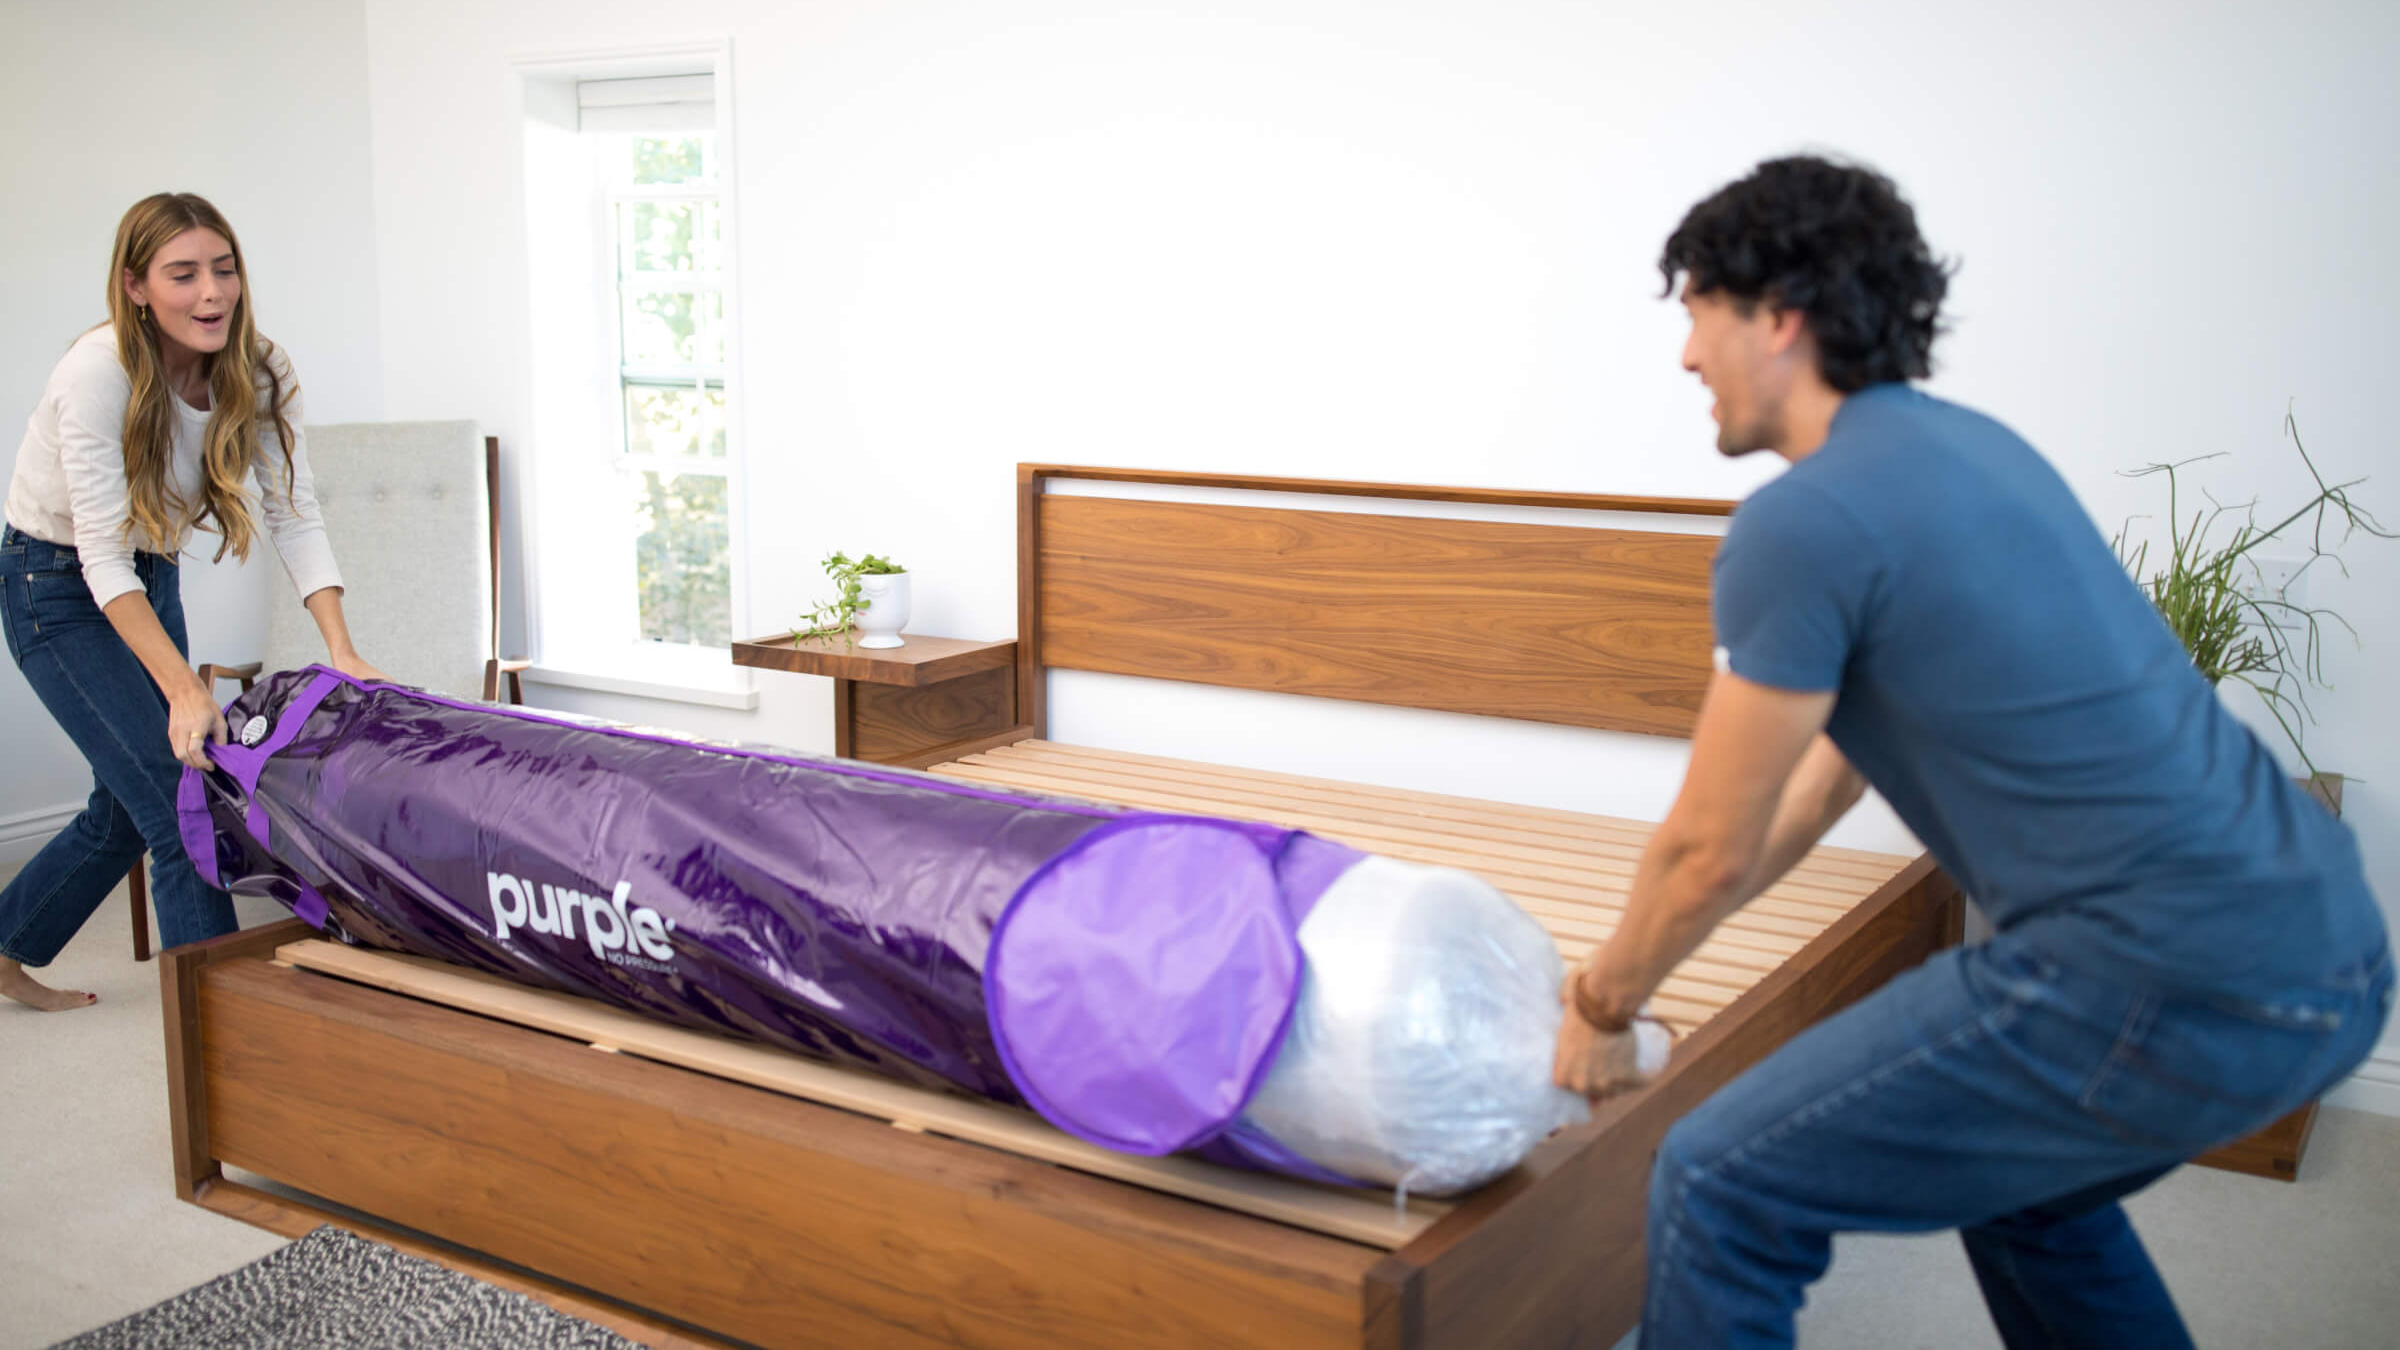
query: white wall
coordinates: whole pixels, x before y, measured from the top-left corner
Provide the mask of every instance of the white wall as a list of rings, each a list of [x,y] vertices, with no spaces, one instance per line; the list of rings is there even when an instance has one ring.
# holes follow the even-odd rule
[[[11,5],[0,83],[0,180],[11,188],[0,237],[12,280],[0,345],[0,471],[13,470],[22,429],[56,361],[77,334],[105,317],[104,288],[115,227],[126,208],[153,191],[196,190],[223,210],[241,237],[261,330],[294,354],[313,421],[373,419],[382,415],[379,344],[362,10],[357,5],[231,1],[206,6],[90,0],[76,4]],[[79,808],[90,787],[89,770],[10,662],[0,665],[0,861],[26,858]],[[263,551],[246,567],[187,558],[183,586],[195,661],[253,660],[264,648],[267,603],[296,603],[278,565]]]

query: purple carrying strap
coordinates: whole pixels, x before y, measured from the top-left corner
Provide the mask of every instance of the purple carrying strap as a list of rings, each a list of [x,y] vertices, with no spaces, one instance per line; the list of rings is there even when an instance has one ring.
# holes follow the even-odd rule
[[[176,807],[180,839],[198,874],[212,887],[222,888],[223,884],[219,871],[213,823],[208,812],[201,770],[187,766],[182,771],[177,790]]]
[[[283,708],[271,732],[256,747],[242,745],[238,739],[207,748],[212,762],[236,781],[249,804],[244,819],[249,833],[263,847],[270,847],[270,823],[265,807],[256,790],[269,758],[296,739],[307,719],[345,678],[328,669],[319,668],[306,687]],[[221,886],[213,827],[206,804],[206,792],[201,770],[187,766],[182,772],[177,791],[178,833],[199,874],[212,886]],[[329,910],[324,897],[304,880],[300,882],[301,897],[294,907],[296,915],[322,929]]]

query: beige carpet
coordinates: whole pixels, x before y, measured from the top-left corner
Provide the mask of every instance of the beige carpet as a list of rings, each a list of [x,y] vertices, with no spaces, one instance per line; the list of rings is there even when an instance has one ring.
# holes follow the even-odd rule
[[[88,989],[101,995],[96,1007],[42,1015],[0,999],[0,1250],[0,1348],[40,1347],[146,1307],[280,1248],[285,1239],[174,1199],[157,965],[132,961],[126,895],[121,887],[53,966],[34,973],[46,983]],[[245,923],[273,919],[277,907],[241,904]]]
[[[156,966],[131,961],[124,895],[120,891],[43,977],[101,993],[98,1007],[47,1016],[0,1003],[0,1331],[0,1350],[40,1347],[143,1308],[273,1251],[284,1239],[173,1199]],[[2133,1202],[2132,1210],[2203,1347],[2345,1350],[2400,1346],[2400,1120],[2337,1110],[2323,1113],[2300,1183],[2286,1184],[2186,1168]],[[1802,1345],[1830,1350],[1980,1350],[1998,1345],[1954,1237],[1854,1238],[1838,1243],[1834,1269],[1801,1316]],[[278,910],[244,903],[246,923],[277,917]]]
[[[2297,1183],[2284,1183],[2196,1167],[2182,1168],[2128,1203],[2128,1210],[2175,1297],[2202,1350],[2371,1350],[2400,1344],[2400,1180],[2400,1119],[2330,1108],[2322,1111]],[[1800,1317],[1801,1345],[1869,1350],[1987,1350],[2000,1346],[1955,1235],[1903,1238],[1861,1236],[1837,1239],[1835,1264]]]

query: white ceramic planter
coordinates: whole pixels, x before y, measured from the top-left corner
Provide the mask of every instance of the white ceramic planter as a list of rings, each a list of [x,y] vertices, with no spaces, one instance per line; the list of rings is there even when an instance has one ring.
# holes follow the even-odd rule
[[[910,601],[909,575],[903,572],[893,574],[865,575],[858,578],[861,598],[867,605],[855,620],[861,636],[857,645],[864,648],[895,648],[905,645],[900,635],[909,617]]]

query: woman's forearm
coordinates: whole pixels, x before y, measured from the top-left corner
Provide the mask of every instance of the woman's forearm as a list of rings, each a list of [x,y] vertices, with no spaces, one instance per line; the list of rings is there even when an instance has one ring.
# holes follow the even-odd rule
[[[202,770],[210,767],[206,746],[227,741],[226,725],[211,690],[192,669],[165,630],[143,592],[129,591],[110,600],[101,611],[165,696],[168,707],[169,751],[182,763]]]
[[[210,693],[168,635],[144,593],[130,590],[110,600],[103,609],[104,615],[169,701],[196,691],[204,698]]]
[[[341,604],[343,589],[337,586],[327,586],[314,591],[304,599],[303,604],[314,620],[324,640],[329,657],[336,663],[356,659],[357,655]]]
[[[390,677],[359,656],[348,629],[341,601],[343,590],[337,586],[324,586],[309,594],[303,601],[323,636],[328,654],[328,663],[342,673],[356,679],[368,681],[385,681]]]

